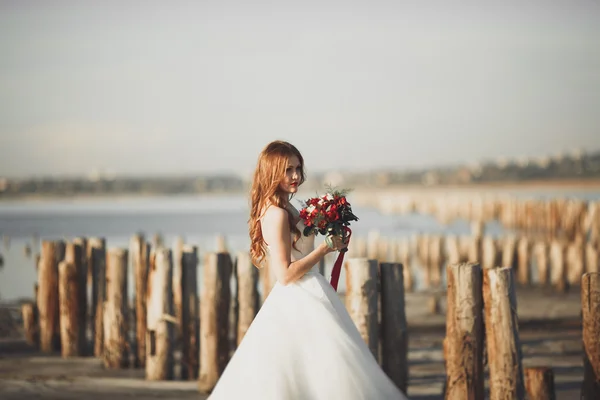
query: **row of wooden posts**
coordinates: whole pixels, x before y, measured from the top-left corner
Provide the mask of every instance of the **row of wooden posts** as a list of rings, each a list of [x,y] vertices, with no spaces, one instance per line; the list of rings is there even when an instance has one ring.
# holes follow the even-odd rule
[[[523,234],[508,234],[498,237],[484,234],[476,223],[472,235],[434,235],[422,234],[407,238],[398,239],[381,237],[377,232],[372,232],[366,237],[354,237],[349,247],[349,257],[365,257],[385,262],[397,262],[405,265],[404,274],[405,291],[413,291],[417,286],[415,275],[419,273],[421,277],[421,288],[427,290],[435,290],[444,288],[446,266],[466,262],[478,262],[484,269],[500,265],[515,268],[517,282],[521,285],[537,285],[549,287],[558,292],[565,292],[572,286],[578,286],[584,272],[597,272],[600,261],[600,246],[590,241],[542,238]]]
[[[141,235],[134,235],[129,250],[118,248],[106,249],[105,241],[97,238],[42,242],[35,302],[22,305],[27,339],[46,353],[60,351],[63,357],[95,356],[102,358],[105,368],[145,367],[147,380],[197,379],[200,391],[209,392],[214,386],[259,309],[261,301],[258,286],[262,281],[264,301],[273,282],[268,270],[258,271],[251,263],[247,252],[239,252],[233,257],[225,251],[209,253],[204,256],[202,288],[197,289],[198,248],[181,244],[172,250],[164,247],[153,248]],[[446,266],[447,310],[447,333],[444,346],[447,373],[446,398],[478,398],[483,384],[483,343],[487,344],[492,398],[522,398],[524,381],[518,337],[514,268],[459,262]],[[408,332],[404,305],[405,287],[405,269],[401,262],[382,262],[366,257],[352,257],[345,262],[346,282],[346,305],[362,336],[386,372],[405,393],[408,382]],[[597,273],[585,273],[581,287],[587,388],[598,391],[600,374],[600,280]],[[128,280],[130,273],[134,278],[133,313],[129,312]],[[543,370],[528,372],[533,382],[548,372]],[[176,351],[181,355],[176,363]],[[232,278],[235,286],[231,292]]]
[[[369,193],[368,197],[357,199],[357,203],[375,206],[387,213],[409,214],[414,212],[435,217],[445,225],[456,219],[481,222],[498,221],[503,227],[531,233],[543,234],[550,238],[563,237],[572,241],[576,236],[588,237],[596,244],[600,244],[600,201],[590,201],[569,198],[527,199],[511,196],[484,195],[465,193],[437,193],[401,194],[390,193],[375,195]]]

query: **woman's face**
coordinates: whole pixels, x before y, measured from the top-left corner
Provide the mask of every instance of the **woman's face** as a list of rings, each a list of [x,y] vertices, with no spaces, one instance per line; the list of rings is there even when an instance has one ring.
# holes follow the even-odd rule
[[[292,156],[288,158],[288,162],[285,174],[285,176],[280,184],[281,191],[292,194],[297,192],[300,183],[301,177],[302,167],[299,160],[296,156]]]

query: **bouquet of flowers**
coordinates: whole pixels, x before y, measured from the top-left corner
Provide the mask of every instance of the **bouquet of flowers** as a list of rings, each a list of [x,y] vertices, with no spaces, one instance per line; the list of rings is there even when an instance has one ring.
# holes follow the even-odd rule
[[[357,217],[352,211],[351,205],[347,199],[348,189],[339,190],[328,187],[326,194],[308,199],[303,203],[300,212],[300,217],[306,227],[302,233],[306,236],[316,234],[336,236],[341,236],[345,241],[350,239],[351,234],[350,225],[351,221],[358,221]],[[341,250],[333,269],[331,284],[337,291],[337,283],[343,259],[343,254],[348,248]]]

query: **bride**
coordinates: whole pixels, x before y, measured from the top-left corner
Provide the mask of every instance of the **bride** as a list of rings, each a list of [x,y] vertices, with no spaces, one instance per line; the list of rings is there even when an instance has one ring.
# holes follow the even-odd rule
[[[266,400],[370,400],[407,399],[404,395],[384,373],[362,338],[334,289],[318,271],[318,263],[327,254],[347,247],[340,237],[329,237],[315,248],[314,237],[300,235],[304,227],[298,216],[298,211],[288,202],[305,179],[303,158],[296,148],[288,142],[276,141],[267,145],[260,155],[254,176],[251,193],[251,213],[249,223],[251,246],[250,252],[255,265],[262,265],[268,253],[271,268],[277,280],[209,397],[209,400],[259,399]]]

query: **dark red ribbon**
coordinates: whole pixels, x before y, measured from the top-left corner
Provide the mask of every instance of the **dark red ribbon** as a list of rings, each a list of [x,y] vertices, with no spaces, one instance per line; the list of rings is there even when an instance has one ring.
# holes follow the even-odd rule
[[[337,292],[338,283],[344,256],[348,248],[346,248],[338,254],[338,256],[334,264],[331,275],[331,279],[330,283],[333,288]],[[344,227],[347,234],[347,243],[349,244],[350,237],[352,232],[350,228]]]

